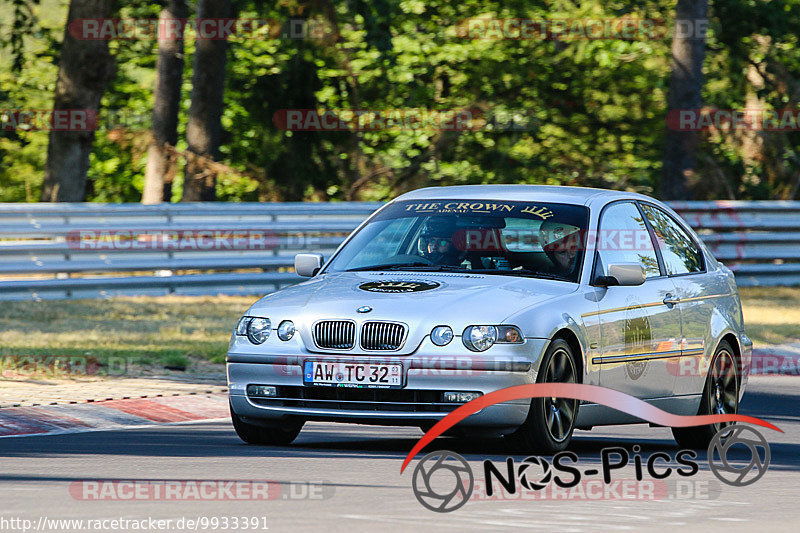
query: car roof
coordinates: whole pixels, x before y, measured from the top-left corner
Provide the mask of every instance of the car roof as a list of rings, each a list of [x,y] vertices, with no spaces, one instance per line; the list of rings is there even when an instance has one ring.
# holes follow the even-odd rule
[[[532,185],[518,184],[506,184],[502,185],[473,185],[430,187],[418,189],[404,194],[396,198],[395,201],[410,200],[428,200],[445,199],[531,201],[587,205],[591,202],[598,200],[604,203],[620,199],[636,199],[654,201],[649,197],[635,193],[603,189],[565,186]]]

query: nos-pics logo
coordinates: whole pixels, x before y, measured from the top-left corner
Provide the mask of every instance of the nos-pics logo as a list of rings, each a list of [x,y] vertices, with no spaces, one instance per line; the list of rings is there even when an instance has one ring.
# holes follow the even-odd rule
[[[610,448],[603,451],[602,469],[586,469],[582,471],[576,468],[577,456],[571,452],[562,452],[553,457],[552,464],[542,457],[527,457],[514,470],[512,458],[508,458],[501,468],[490,461],[484,461],[484,487],[492,487],[492,472],[501,485],[512,493],[518,490],[539,491],[554,483],[567,487],[580,483],[582,477],[601,476],[606,484],[611,483],[611,472],[628,464],[627,451],[623,448]],[[466,460],[460,455],[451,451],[442,450],[432,452],[423,457],[415,467],[411,486],[417,499],[427,509],[442,513],[452,512],[466,504],[472,496],[475,485],[475,475]],[[711,472],[723,483],[739,487],[753,484],[765,474],[770,462],[770,449],[768,443],[761,433],[748,426],[737,424],[722,429],[714,436],[708,448],[708,461]],[[637,479],[641,480],[644,472],[657,479],[666,478],[673,469],[661,463],[657,464],[655,458],[663,459],[664,454],[659,452],[651,455],[643,466],[641,458],[636,457]],[[674,470],[681,476],[695,475],[699,469],[694,461],[696,454],[693,450],[682,450],[676,454],[677,462],[687,468]],[[730,454],[732,449],[736,449],[738,455],[744,451],[745,460],[733,462]]]

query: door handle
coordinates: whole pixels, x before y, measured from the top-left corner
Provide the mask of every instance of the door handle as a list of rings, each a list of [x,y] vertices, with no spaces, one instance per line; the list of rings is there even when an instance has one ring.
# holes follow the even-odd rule
[[[664,304],[671,307],[671,306],[676,304],[680,302],[680,299],[675,297],[670,293],[667,293],[663,301]]]

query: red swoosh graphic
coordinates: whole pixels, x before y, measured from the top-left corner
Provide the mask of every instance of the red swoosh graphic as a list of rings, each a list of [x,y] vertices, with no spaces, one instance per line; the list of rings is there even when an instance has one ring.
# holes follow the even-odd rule
[[[401,474],[415,455],[423,448],[437,437],[465,418],[486,407],[508,401],[530,398],[555,397],[575,399],[604,405],[658,425],[673,427],[686,427],[728,422],[745,422],[782,432],[781,429],[761,419],[745,415],[674,415],[630,395],[615,390],[593,385],[561,383],[538,383],[513,386],[486,394],[455,409],[436,424],[421,438],[408,454],[401,467]]]

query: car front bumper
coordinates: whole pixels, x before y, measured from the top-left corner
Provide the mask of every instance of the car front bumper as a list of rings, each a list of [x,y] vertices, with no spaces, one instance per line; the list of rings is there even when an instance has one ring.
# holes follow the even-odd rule
[[[533,359],[512,356],[488,357],[484,355],[468,354],[432,358],[415,355],[400,357],[374,357],[309,354],[289,356],[271,356],[229,353],[227,367],[231,406],[235,413],[246,420],[267,423],[293,418],[388,425],[425,426],[437,421],[462,404],[442,402],[441,393],[448,391],[466,391],[486,394],[507,387],[535,382],[537,361],[547,341],[527,339],[534,354]],[[405,381],[402,389],[352,389],[304,385],[302,369],[305,360],[394,363],[399,361],[404,367]],[[459,426],[485,429],[500,432],[518,427],[527,417],[530,400],[519,400],[489,406],[465,419]],[[276,398],[260,398],[247,396],[247,386],[252,384],[275,386],[279,390]]]

